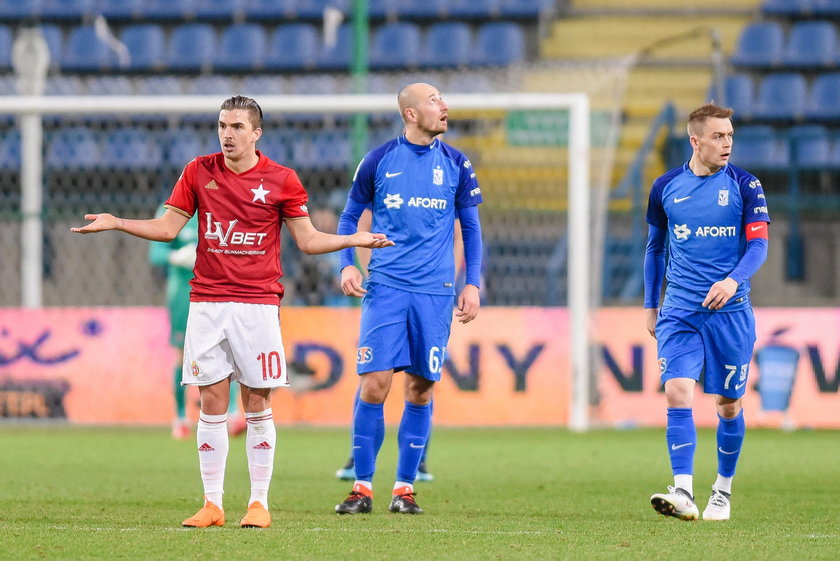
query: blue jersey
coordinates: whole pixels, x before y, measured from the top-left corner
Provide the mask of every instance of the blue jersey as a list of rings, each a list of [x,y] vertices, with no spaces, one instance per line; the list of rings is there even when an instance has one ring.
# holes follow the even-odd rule
[[[710,176],[696,176],[686,164],[665,173],[654,182],[649,198],[646,222],[668,232],[669,251],[666,278],[667,283],[664,305],[689,310],[710,311],[700,306],[712,285],[728,276],[740,261],[746,249],[746,229],[756,222],[770,222],[765,197],[761,183],[755,176],[730,164]],[[748,279],[737,287],[737,291],[723,311],[741,310],[750,306],[749,298],[750,284]]]
[[[395,246],[373,252],[369,266],[369,282],[420,293],[447,295],[454,294],[455,270],[453,250],[454,244],[454,222],[458,208],[478,205],[483,201],[471,162],[459,151],[436,139],[428,146],[411,144],[403,135],[374,149],[364,157],[356,171],[349,197],[359,203],[372,206],[372,231],[386,234]]]

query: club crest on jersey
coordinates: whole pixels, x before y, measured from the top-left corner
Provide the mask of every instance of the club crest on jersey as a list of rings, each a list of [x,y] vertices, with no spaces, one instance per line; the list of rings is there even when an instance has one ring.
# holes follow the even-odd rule
[[[729,190],[719,190],[718,197],[718,206],[727,206],[729,203]]]
[[[690,228],[685,224],[681,225],[674,225],[673,232],[677,240],[687,240],[691,232]]]
[[[368,347],[359,347],[357,351],[357,364],[366,364],[371,362],[373,357],[373,352],[372,348]]]
[[[438,167],[433,170],[433,184],[436,185],[443,185],[443,170],[439,167]]]

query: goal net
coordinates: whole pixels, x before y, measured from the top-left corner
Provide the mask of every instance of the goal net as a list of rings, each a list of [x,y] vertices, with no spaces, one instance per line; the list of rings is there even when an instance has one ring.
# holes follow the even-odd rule
[[[604,224],[627,67],[622,61],[547,63],[476,72],[438,72],[434,76],[403,73],[369,75],[366,94],[306,95],[314,91],[352,91],[350,77],[338,75],[121,78],[131,83],[120,87],[96,77],[53,77],[52,94],[60,94],[69,81],[80,82],[63,91],[86,92],[92,95],[6,96],[0,98],[0,249],[6,266],[0,268],[0,307],[129,306],[163,305],[164,277],[147,262],[148,242],[125,235],[72,236],[68,229],[83,222],[83,213],[105,211],[131,218],[151,217],[169,193],[185,164],[196,155],[219,151],[214,122],[221,100],[236,92],[252,96],[262,105],[266,120],[258,148],[273,159],[297,170],[310,195],[313,218],[319,228],[329,232],[342,208],[360,147],[362,152],[400,134],[402,125],[396,107],[395,92],[411,81],[428,81],[440,88],[450,107],[450,126],[445,140],[468,155],[475,167],[485,200],[481,210],[486,251],[483,304],[491,306],[565,306],[569,307],[574,398],[570,426],[585,429],[593,368],[589,342],[589,314],[599,305]],[[300,255],[284,235],[284,264],[287,305],[330,305],[340,300],[330,262]],[[111,92],[146,92],[142,95],[100,95]]]

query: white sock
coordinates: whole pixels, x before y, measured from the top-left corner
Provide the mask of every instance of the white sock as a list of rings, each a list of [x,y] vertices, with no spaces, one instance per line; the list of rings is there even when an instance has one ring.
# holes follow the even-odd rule
[[[249,469],[251,485],[251,494],[248,504],[258,501],[266,508],[268,508],[267,496],[273,469],[275,448],[276,444],[276,428],[273,422],[272,409],[269,408],[263,411],[245,414],[247,424],[246,443],[246,451]]]
[[[733,477],[725,477],[719,474],[718,474],[715,482],[713,485],[713,489],[715,489],[731,494],[731,490]]]
[[[225,470],[229,444],[226,423],[227,415],[208,415],[202,412],[199,416],[196,432],[200,470],[206,499],[222,509],[222,500]]]
[[[674,477],[674,487],[681,488],[688,492],[692,496],[694,496],[693,489],[693,474],[675,474]]]
[[[400,481],[396,481],[393,488],[394,491],[403,489],[403,488],[407,487],[409,488],[409,492],[413,492],[413,484],[411,483]]]

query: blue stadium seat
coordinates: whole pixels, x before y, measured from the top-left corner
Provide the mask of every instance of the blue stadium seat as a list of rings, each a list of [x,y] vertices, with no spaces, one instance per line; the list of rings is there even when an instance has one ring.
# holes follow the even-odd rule
[[[485,20],[499,15],[501,0],[451,0],[448,4],[448,13],[454,20]]]
[[[245,19],[246,9],[246,0],[192,0],[191,12],[204,21],[220,21],[224,22],[241,21]]]
[[[163,69],[166,43],[164,29],[158,24],[138,24],[125,27],[120,35],[120,39],[129,51],[130,59],[128,70],[146,72]]]
[[[134,171],[141,170],[151,170],[159,168],[163,162],[163,154],[161,143],[155,134],[145,129],[129,128],[120,128],[103,134],[102,149],[102,164],[113,169],[125,169]]]
[[[4,20],[22,20],[31,18],[40,14],[42,4],[44,0],[29,0],[25,1],[19,0],[0,0],[0,18]]]
[[[214,69],[221,71],[232,71],[247,72],[261,70],[265,59],[265,47],[267,40],[265,30],[261,25],[252,23],[233,24],[225,28],[221,35],[219,47],[215,49],[217,53],[214,63]]]
[[[349,0],[245,0],[244,10],[246,14],[246,18],[250,20],[260,20],[287,21],[297,19],[316,21],[322,20],[324,8],[330,6],[338,9],[346,15],[349,14]]]
[[[144,19],[152,21],[158,20],[173,21],[182,21],[195,16],[194,0],[143,0],[142,5],[143,15]]]
[[[472,46],[472,33],[469,25],[461,22],[442,22],[431,25],[427,32],[420,61],[421,66],[444,67],[459,67],[464,66],[469,62]]]
[[[840,16],[840,0],[812,0],[811,13],[817,17],[835,17]]]
[[[20,156],[21,141],[19,132],[16,128],[0,134],[0,169],[5,170],[19,170],[21,165]]]
[[[46,167],[53,170],[91,170],[101,165],[100,147],[96,137],[92,130],[80,127],[74,127],[59,130],[47,136]]]
[[[143,10],[144,0],[97,0],[96,12],[102,15],[109,21],[136,20],[140,20],[143,15]]]
[[[202,75],[186,81],[185,89],[185,95],[219,95],[225,98],[235,94],[236,89],[233,81],[230,77],[221,75]],[[204,121],[208,118],[205,114]]]
[[[757,120],[778,121],[794,121],[801,120],[804,116],[805,105],[807,97],[807,84],[805,78],[799,73],[770,73],[763,77],[759,85],[753,117]]]
[[[752,109],[755,99],[755,89],[753,80],[751,76],[745,73],[738,73],[727,75],[724,80],[724,93],[725,99],[716,101],[732,108],[735,112],[734,119],[749,119],[752,113]],[[713,100],[715,97],[714,87],[710,91],[709,99]]]
[[[525,61],[525,38],[522,29],[518,24],[507,22],[494,22],[482,25],[477,32],[472,63],[479,66],[502,66],[518,62]]]
[[[395,69],[416,67],[421,49],[421,37],[419,27],[412,23],[394,23],[381,26],[374,33],[370,47],[370,68],[375,69]]]
[[[790,30],[787,43],[781,60],[785,66],[797,68],[822,68],[834,66],[837,43],[837,32],[833,23],[826,21],[804,21],[793,24]]]
[[[242,78],[241,92],[245,95],[280,95],[286,93],[286,83],[283,77],[278,75],[249,75]]]
[[[800,125],[791,128],[788,132],[788,136],[791,153],[791,160],[793,161],[794,149],[796,153],[796,160],[798,167],[806,169],[824,169],[830,167],[836,167],[840,162],[831,162],[831,140],[827,129],[819,125]]]
[[[211,66],[213,54],[216,49],[216,38],[214,30],[209,24],[199,23],[193,23],[180,25],[172,31],[167,52],[166,67],[171,70],[180,71],[192,71],[196,72],[208,70]]]
[[[265,63],[266,69],[277,70],[301,70],[314,68],[318,61],[318,54],[320,50],[320,36],[315,26],[307,23],[295,23],[277,26],[271,35],[268,42],[268,50]]]
[[[124,76],[104,75],[91,77],[86,80],[87,84],[86,90],[89,95],[134,95],[135,89],[130,79]]]
[[[434,21],[444,19],[448,16],[448,0],[395,0],[398,5],[399,16],[401,19]]]
[[[314,169],[343,169],[351,164],[352,154],[352,148],[348,136],[345,131],[334,130],[311,132],[302,133],[297,136],[293,145],[290,163],[294,167]]]
[[[806,105],[805,112],[805,116],[808,120],[831,121],[840,121],[840,73],[825,73],[817,76],[812,83],[810,93]]]
[[[267,128],[264,132],[257,145],[258,150],[274,161],[284,165],[290,161],[291,157],[291,147],[295,142],[296,134],[291,134],[287,131],[281,130],[274,128]]]
[[[42,18],[54,20],[64,20],[79,21],[90,15],[94,10],[95,4],[94,0],[41,0],[40,13]]]
[[[780,24],[773,22],[759,22],[748,25],[740,36],[731,60],[732,64],[738,66],[759,67],[766,68],[777,66],[781,61],[784,42],[784,32]]]
[[[550,12],[554,5],[553,0],[501,0],[498,8],[500,18],[507,20],[513,19],[534,20],[538,19],[541,14]]]
[[[106,44],[98,38],[93,27],[86,25],[72,29],[63,48],[60,66],[63,71],[74,72],[88,72],[106,70],[117,67],[117,56]]]
[[[72,96],[79,95],[83,95],[87,92],[81,77],[58,74],[47,77],[45,92],[46,95],[68,95]]]
[[[0,25],[0,70],[7,71],[12,68],[11,51],[12,53],[13,36],[12,32],[8,26],[4,25]]]
[[[337,70],[347,70],[350,68],[353,46],[352,30],[348,24],[342,24],[338,29],[335,43],[333,46],[322,43],[318,63],[318,68],[326,71]]]
[[[42,24],[40,28],[49,50],[51,62],[51,66],[58,67],[61,58],[63,45],[63,33],[62,28],[57,25],[49,24]]]
[[[174,76],[169,75],[167,76],[145,76],[139,79],[137,85],[137,95],[181,95],[183,92],[183,85],[181,80]]]
[[[213,133],[202,132],[190,127],[185,127],[173,130],[165,134],[163,143],[166,148],[166,163],[176,169],[182,169],[186,164],[197,156],[220,152],[219,142]]]
[[[810,14],[815,0],[764,0],[760,8],[762,13],[769,15],[789,17],[795,17]]]
[[[780,140],[772,127],[764,125],[739,127],[733,148],[732,161],[736,166],[750,170],[756,169],[767,170],[781,169],[787,166],[789,162],[789,154],[787,143]]]

